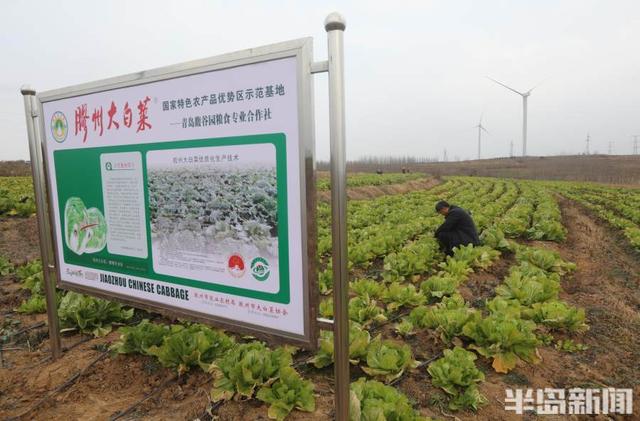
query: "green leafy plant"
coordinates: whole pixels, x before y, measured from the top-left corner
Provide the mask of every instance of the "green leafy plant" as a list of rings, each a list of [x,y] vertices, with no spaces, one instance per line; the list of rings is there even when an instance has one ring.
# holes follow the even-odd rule
[[[423,294],[428,297],[433,297],[440,298],[455,293],[460,283],[460,281],[451,275],[443,274],[430,277],[421,283],[420,288]]]
[[[332,270],[329,266],[328,268],[324,270],[319,272],[318,277],[318,285],[320,294],[327,295],[331,293],[333,289],[333,279]]]
[[[446,304],[439,303],[435,306],[430,308],[424,315],[420,323],[422,326],[436,330],[440,335],[441,340],[446,343],[450,342],[455,337],[461,335],[463,327],[477,314],[477,310],[464,306],[448,308]]]
[[[382,301],[387,304],[387,309],[389,312],[393,312],[402,307],[409,306],[413,307],[422,304],[426,301],[426,297],[419,291],[418,292],[413,284],[402,284],[395,282],[389,285],[382,293]]]
[[[479,407],[487,402],[486,398],[480,394],[477,388],[477,384],[485,380],[484,374],[476,368],[475,361],[477,357],[474,353],[467,351],[463,348],[456,346],[453,350],[449,349],[444,350],[444,356],[430,364],[427,370],[431,376],[434,385],[441,388],[452,397],[448,407],[453,410],[468,409],[477,410]]]
[[[386,282],[396,282],[405,280],[406,278],[428,272],[437,261],[440,255],[438,250],[439,246],[435,239],[430,237],[422,237],[415,241],[411,242],[400,250],[396,252],[392,252],[387,254],[384,259],[384,266],[383,277]]]
[[[333,316],[333,301],[330,297],[326,299],[322,300],[319,305],[319,313],[322,317],[327,318],[332,318]]]
[[[525,361],[535,363],[539,361],[537,350],[538,341],[534,332],[536,326],[534,322],[520,319],[504,314],[492,314],[484,319],[477,315],[462,328],[463,334],[475,342],[468,347],[475,350],[484,356],[493,358],[493,367],[497,372],[506,373],[515,368],[518,357]]]
[[[523,308],[519,301],[514,299],[506,299],[502,297],[498,296],[491,300],[487,300],[486,305],[487,308],[491,314],[504,314],[502,315],[518,318],[520,318],[522,314]]]
[[[493,263],[500,255],[499,251],[486,246],[474,246],[470,243],[469,245],[456,247],[454,250],[453,260],[465,262],[469,266],[485,269],[492,265]]]
[[[259,400],[270,404],[268,411],[269,418],[280,421],[285,419],[286,417],[294,408],[302,411],[309,412],[315,411],[315,399],[313,394],[314,384],[307,380],[303,380],[297,372],[291,367],[281,367],[279,375],[279,379],[269,386],[264,386],[259,389],[256,396]]]
[[[382,340],[379,335],[368,345],[366,360],[366,365],[361,368],[368,375],[383,379],[387,383],[401,376],[406,369],[414,368],[418,366],[418,362],[414,360],[411,348],[409,345],[399,342],[391,340]]]
[[[170,327],[165,325],[153,323],[147,319],[143,319],[138,325],[121,327],[118,331],[120,338],[110,348],[115,352],[121,354],[138,353],[146,355],[150,355],[148,351],[150,347],[162,345],[164,338],[171,333]]]
[[[366,295],[372,298],[379,298],[385,289],[385,285],[382,283],[374,280],[368,279],[360,279],[350,283],[350,290],[359,296],[364,296]]]
[[[467,262],[455,259],[450,256],[448,256],[445,262],[441,262],[438,266],[439,266],[441,270],[438,275],[448,275],[461,282],[467,279],[469,274],[473,272],[472,268],[471,268]]]
[[[44,275],[42,271],[42,265],[40,260],[35,260],[18,267],[15,272],[18,278],[21,282],[21,288],[29,290],[30,296],[27,300],[23,300],[21,304],[16,310],[18,312],[28,314],[46,313],[46,300],[44,294]]]
[[[496,250],[505,251],[513,251],[513,245],[505,238],[504,234],[498,227],[494,226],[484,230],[480,235],[480,239],[484,245]]]
[[[366,327],[372,323],[376,323],[381,324],[387,321],[387,319],[382,308],[376,305],[376,301],[371,299],[367,296],[362,297],[354,297],[349,301],[348,310],[349,319],[359,323]]]
[[[526,261],[548,272],[554,272],[562,275],[574,271],[576,268],[576,264],[562,260],[557,252],[536,247],[519,246],[516,253],[516,258],[519,262]]]
[[[349,329],[349,359],[352,364],[356,364],[362,359],[366,357],[367,352],[367,348],[370,342],[370,335],[368,331],[363,329],[361,325],[350,320]],[[309,362],[313,364],[316,368],[322,368],[333,364],[334,358],[334,349],[333,332],[329,331],[320,331],[319,348],[315,356]]]
[[[34,294],[26,300],[23,300],[19,307],[16,310],[17,312],[25,314],[38,314],[46,312],[46,300],[45,296],[38,294]]]
[[[416,334],[416,326],[407,318],[403,318],[401,322],[394,325],[394,329],[400,336],[407,337],[412,336]]]
[[[121,304],[84,295],[69,291],[62,299],[58,308],[58,314],[62,328],[76,328],[85,333],[89,333],[95,336],[103,336],[109,333],[112,329],[112,324],[124,322],[133,316],[134,309],[124,309]]]
[[[515,299],[525,306],[529,306],[533,304],[557,299],[560,287],[559,283],[554,279],[547,276],[533,276],[527,277],[520,272],[515,270],[505,279],[503,283],[496,288],[497,295],[507,299]]]
[[[588,350],[589,348],[586,344],[577,343],[570,339],[560,340],[555,343],[555,348],[561,351],[571,353]]]
[[[531,309],[526,310],[523,317],[531,319],[537,323],[558,330],[563,329],[572,332],[583,332],[589,328],[585,321],[585,313],[584,309],[573,307],[561,301],[550,301],[542,303],[537,303],[533,304]]]
[[[16,268],[15,271],[16,275],[21,281],[26,282],[29,278],[42,272],[42,262],[38,259],[28,262],[23,265]],[[31,289],[29,285],[25,286],[30,289]]]
[[[164,336],[161,345],[149,346],[146,352],[150,355],[156,356],[161,364],[166,367],[176,368],[179,374],[186,372],[192,367],[198,366],[207,372],[211,363],[217,358],[223,355],[233,347],[234,339],[219,331],[200,324],[193,324],[188,326],[174,325],[170,326],[170,333]]]
[[[349,412],[350,421],[383,421],[387,420],[402,421],[427,421],[430,419],[420,416],[417,411],[413,409],[407,397],[398,390],[393,387],[385,385],[377,381],[361,378],[351,384],[350,391],[350,408]]]
[[[231,399],[235,396],[251,398],[256,388],[272,383],[279,377],[281,368],[292,365],[291,351],[287,348],[281,347],[271,350],[260,341],[237,345],[225,353],[212,363],[209,370],[213,375],[214,383],[211,393],[211,397],[214,402]]]
[[[14,265],[10,262],[10,260],[3,256],[0,256],[0,276],[6,276],[14,273],[15,269]]]

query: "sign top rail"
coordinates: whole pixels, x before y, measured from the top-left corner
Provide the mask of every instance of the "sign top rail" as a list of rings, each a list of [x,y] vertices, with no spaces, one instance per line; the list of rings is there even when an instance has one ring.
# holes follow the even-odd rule
[[[311,36],[287,41],[238,51],[219,55],[141,71],[60,88],[41,92],[37,94],[38,100],[42,103],[94,93],[101,92],[175,78],[222,69],[237,67],[257,62],[294,56],[303,48],[311,48],[313,41]]]

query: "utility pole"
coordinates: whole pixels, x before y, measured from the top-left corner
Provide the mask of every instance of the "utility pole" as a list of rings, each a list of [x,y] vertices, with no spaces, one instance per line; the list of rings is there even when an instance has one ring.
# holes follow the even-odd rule
[[[586,155],[589,155],[590,153],[590,147],[589,149],[590,141],[590,136],[591,135],[587,134],[586,143]]]

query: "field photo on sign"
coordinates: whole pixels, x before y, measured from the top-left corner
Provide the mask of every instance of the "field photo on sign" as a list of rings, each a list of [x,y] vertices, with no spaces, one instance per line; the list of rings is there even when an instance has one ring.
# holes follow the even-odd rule
[[[166,150],[149,152],[147,160],[149,204],[154,266],[156,272],[176,276],[185,271],[203,276],[208,281],[218,282],[221,278],[234,285],[243,280],[250,282],[266,280],[277,264],[278,248],[277,225],[277,181],[274,149],[272,145],[259,145],[257,152],[237,146],[200,148],[184,150]],[[264,276],[263,264],[258,262],[265,262],[270,271]],[[218,274],[214,281],[209,275]]]

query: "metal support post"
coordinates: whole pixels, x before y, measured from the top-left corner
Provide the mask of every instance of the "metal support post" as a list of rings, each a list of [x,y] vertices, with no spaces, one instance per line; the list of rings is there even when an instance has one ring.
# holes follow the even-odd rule
[[[48,217],[48,203],[46,197],[46,184],[45,180],[41,134],[37,122],[39,118],[35,97],[36,93],[30,86],[26,85],[21,88],[24,101],[28,137],[31,161],[31,166],[37,215],[40,249],[43,271],[49,335],[52,355],[54,360],[60,357],[62,353],[57,306],[55,280],[52,275],[53,258],[51,234]]]
[[[332,265],[334,285],[334,319],[335,395],[336,421],[349,421],[349,392],[350,384],[348,348],[349,344],[347,250],[346,216],[347,212],[346,177],[345,114],[343,48],[343,38],[346,22],[340,14],[334,12],[327,16],[325,23],[328,39],[329,100],[330,128],[331,184],[332,216]]]

